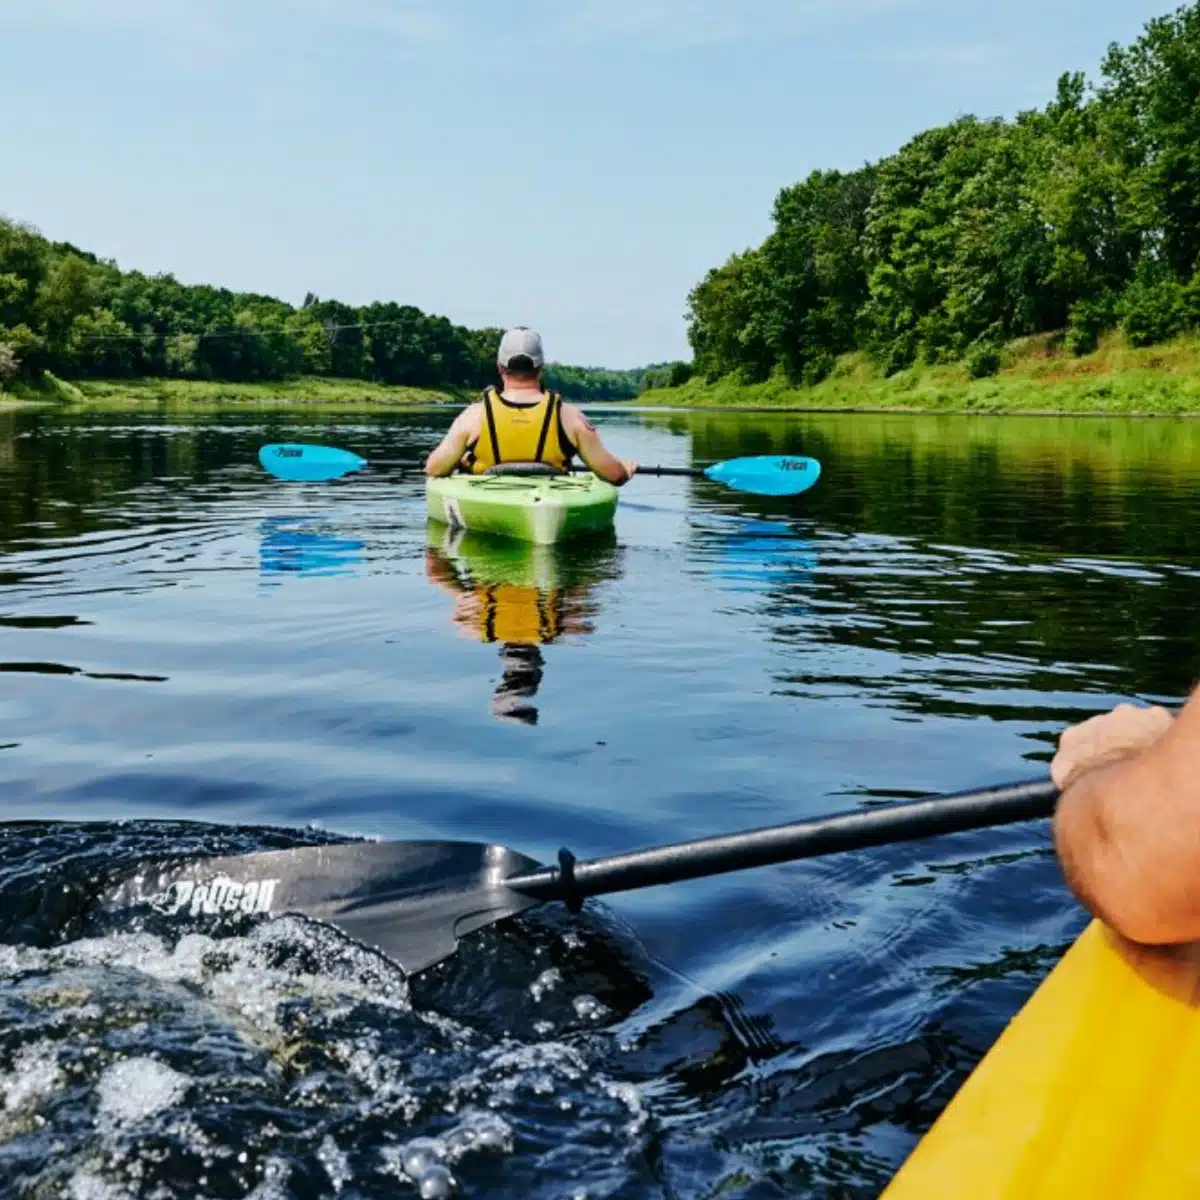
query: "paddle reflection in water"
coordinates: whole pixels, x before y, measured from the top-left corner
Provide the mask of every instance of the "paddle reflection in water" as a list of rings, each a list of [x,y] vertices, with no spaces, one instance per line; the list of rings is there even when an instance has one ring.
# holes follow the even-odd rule
[[[283,582],[279,577],[289,575],[328,576],[350,575],[363,560],[365,544],[362,540],[346,538],[330,531],[328,519],[310,514],[276,516],[264,519],[260,524],[259,565],[264,586],[277,587]]]
[[[727,523],[697,525],[692,537],[698,559],[705,563],[706,573],[732,591],[759,594],[810,583],[819,561],[809,542],[797,537],[795,529],[790,522],[746,517]]]
[[[596,585],[620,577],[619,553],[613,533],[570,546],[538,545],[480,535],[432,522],[427,525],[426,577],[454,597],[453,623],[466,636],[499,646],[502,674],[492,698],[491,711],[498,719],[529,725],[538,724],[539,710],[534,701],[545,672],[545,659],[541,648],[565,636],[586,636],[594,632]]]

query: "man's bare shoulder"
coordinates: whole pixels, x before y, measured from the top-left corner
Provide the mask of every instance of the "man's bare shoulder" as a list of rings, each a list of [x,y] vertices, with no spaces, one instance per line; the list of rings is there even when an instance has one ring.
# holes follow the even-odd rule
[[[575,405],[564,401],[561,406],[562,420],[568,431],[586,430],[591,433],[596,433],[595,427],[581,410]]]
[[[480,401],[476,401],[460,412],[456,418],[454,423],[461,428],[477,426],[482,416],[483,406]]]

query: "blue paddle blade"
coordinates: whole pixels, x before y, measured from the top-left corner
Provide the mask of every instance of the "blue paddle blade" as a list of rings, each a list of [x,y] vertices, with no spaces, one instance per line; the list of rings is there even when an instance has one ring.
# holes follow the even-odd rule
[[[707,477],[733,489],[769,496],[795,495],[807,491],[817,482],[821,473],[820,463],[812,458],[796,456],[762,456],[733,459],[718,463],[704,471]]]
[[[310,444],[269,444],[259,450],[259,460],[264,469],[279,479],[300,482],[318,482],[332,480],[361,469],[367,465],[366,460],[351,452],[337,448]]]

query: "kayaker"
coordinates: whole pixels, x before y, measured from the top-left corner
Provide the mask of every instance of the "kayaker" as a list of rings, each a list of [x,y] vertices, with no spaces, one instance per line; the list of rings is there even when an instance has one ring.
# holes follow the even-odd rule
[[[1055,843],[1067,880],[1084,905],[1122,935],[1144,944],[1168,944],[1200,940],[1200,691],[1196,691],[1175,719],[1165,708],[1121,705],[1111,712],[1084,722],[1064,732],[1050,773],[1062,792],[1055,819]]]
[[[479,474],[498,464],[539,462],[566,471],[576,453],[597,476],[618,487],[630,481],[638,467],[633,460],[620,460],[607,450],[594,426],[579,409],[543,387],[541,374],[545,362],[541,337],[528,327],[518,327],[505,332],[496,357],[502,388],[488,387],[479,400],[459,414],[439,446],[428,456],[424,472],[430,476],[446,476],[461,468]]]

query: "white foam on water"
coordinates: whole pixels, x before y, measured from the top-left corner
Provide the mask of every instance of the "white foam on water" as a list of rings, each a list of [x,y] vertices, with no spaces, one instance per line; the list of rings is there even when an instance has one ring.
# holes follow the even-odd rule
[[[134,1200],[133,1195],[127,1190],[105,1180],[86,1168],[73,1174],[67,1184],[66,1197],[70,1200]]]
[[[5,1108],[21,1107],[17,1120],[27,1121],[43,1097],[67,1086],[68,1051],[79,1059],[69,1083],[91,1082],[96,1114],[88,1147],[75,1146],[70,1200],[133,1200],[143,1183],[142,1124],[160,1118],[155,1129],[177,1149],[228,1175],[227,1161],[257,1158],[248,1200],[282,1200],[289,1195],[287,1162],[274,1156],[280,1131],[267,1124],[257,1131],[252,1145],[200,1128],[189,1110],[219,1091],[220,1076],[186,1075],[148,1054],[158,1024],[204,1029],[219,1045],[232,1034],[256,1055],[225,1067],[244,1088],[240,1071],[269,1072],[266,1091],[312,1112],[331,1105],[335,1111],[387,1119],[397,1141],[379,1148],[374,1170],[395,1180],[405,1193],[444,1197],[457,1190],[455,1163],[479,1156],[496,1164],[517,1152],[514,1128],[499,1115],[521,1115],[532,1100],[543,1113],[550,1106],[622,1132],[639,1130],[647,1121],[637,1090],[612,1083],[593,1069],[586,1046],[546,1039],[530,1045],[507,1037],[497,1045],[480,1031],[441,1014],[413,1010],[403,972],[386,960],[327,928],[298,918],[280,918],[241,935],[216,938],[189,932],[173,942],[146,932],[119,933],[45,949],[0,946],[0,988],[13,977],[22,991],[46,989],[45,975],[53,980],[55,996],[74,998],[72,1007],[42,1005],[40,1010],[63,1009],[68,1023],[35,1031],[0,1090]],[[353,1187],[352,1144],[321,1130],[312,1147],[332,1198]],[[537,1000],[565,987],[562,971],[543,970],[527,993]],[[436,1138],[418,1139],[424,1119],[453,1113],[458,1124]],[[594,997],[583,995],[574,1000],[575,1017],[598,1022],[608,1009]],[[297,1051],[307,1056],[315,1047],[314,1069],[289,1078],[285,1066]],[[446,1056],[445,1071],[413,1070],[415,1053]],[[394,1049],[390,1044],[392,1016],[410,1027]],[[105,1043],[114,1017],[121,1041]],[[93,1156],[98,1147],[108,1157],[100,1164]],[[84,1004],[92,1017],[80,1025]],[[411,1030],[416,1020],[430,1035]],[[537,1032],[553,1035],[550,1021]],[[67,1187],[61,1175],[50,1186]]]
[[[246,1195],[245,1200],[290,1200],[290,1193],[286,1185],[291,1173],[290,1167],[281,1159],[270,1157],[263,1163],[263,1178],[253,1190]]]
[[[484,1052],[482,1066],[459,1077],[450,1086],[450,1093],[458,1103],[474,1100],[489,1104],[502,1102],[511,1104],[521,1092],[545,1095],[552,1093],[558,1086],[576,1083],[589,1073],[586,1061],[578,1050],[561,1042],[547,1042],[534,1045],[507,1044]]]
[[[324,1168],[335,1193],[340,1194],[343,1189],[353,1178],[353,1173],[349,1165],[348,1157],[331,1136],[326,1135],[317,1151],[317,1157]]]
[[[98,1107],[97,1118],[100,1123],[115,1126],[126,1126],[142,1121],[179,1103],[193,1083],[190,1078],[151,1058],[136,1057],[116,1061],[105,1069],[97,1084]]]
[[[0,1077],[4,1099],[4,1110],[8,1113],[13,1113],[36,1106],[39,1102],[53,1094],[63,1084],[64,1076],[59,1065],[56,1048],[49,1041],[40,1041],[22,1049],[16,1056],[11,1074]]]
[[[603,1087],[609,1097],[620,1102],[628,1109],[632,1119],[623,1132],[628,1136],[633,1136],[641,1132],[650,1120],[650,1114],[641,1091],[633,1083],[609,1081]]]

